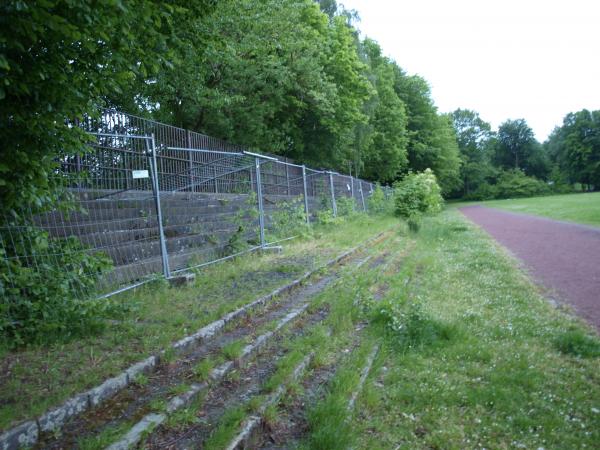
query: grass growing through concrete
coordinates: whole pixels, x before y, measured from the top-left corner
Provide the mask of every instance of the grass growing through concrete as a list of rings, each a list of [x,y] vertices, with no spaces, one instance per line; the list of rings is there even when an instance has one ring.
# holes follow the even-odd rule
[[[448,211],[439,216],[427,219],[417,237],[417,245],[398,274],[388,279],[389,289],[381,303],[371,307],[373,332],[378,332],[385,344],[359,400],[351,427],[356,433],[353,448],[377,449],[552,448],[596,448],[600,438],[600,365],[598,336],[585,324],[550,305],[505,252],[455,211]],[[318,434],[318,425],[311,430],[310,439]],[[348,448],[332,444],[327,448]]]
[[[107,327],[104,332],[80,340],[54,344],[46,347],[32,347],[13,352],[0,348],[0,431],[23,420],[33,418],[72,396],[98,384],[145,357],[167,347],[176,340],[195,331],[226,313],[296,278],[300,275],[394,224],[394,219],[358,217],[351,222],[338,224],[334,227],[315,227],[311,236],[299,240],[287,242],[283,254],[248,255],[229,262],[208,267],[199,273],[195,284],[175,289],[159,283],[144,287],[114,300],[124,304],[123,312],[117,317],[107,318]]]
[[[483,202],[484,205],[507,210],[548,217],[554,219],[592,225],[600,227],[600,192],[589,193],[562,195],[543,197],[489,201]]]
[[[288,397],[302,394],[299,383],[291,381],[294,370],[309,354],[313,355],[309,370],[338,362],[349,353],[357,338],[357,326],[364,318],[356,302],[358,295],[364,295],[378,275],[379,269],[366,265],[359,269],[347,266],[342,277],[318,295],[312,302],[310,310],[315,312],[319,310],[329,311],[323,321],[302,329],[302,335],[287,337],[282,344],[285,353],[276,363],[273,373],[265,380],[260,389],[261,393],[248,401],[243,407],[237,404],[225,412],[216,429],[202,446],[208,449],[223,448],[240,430],[241,423],[250,415],[256,413],[262,403],[282,385],[286,387]],[[359,374],[356,368],[357,361],[362,361],[372,343],[363,345],[345,366],[344,376],[349,379],[339,384],[346,389],[337,393],[340,400],[352,390],[358,380]],[[396,234],[394,238],[386,242],[386,246],[399,252],[409,243],[407,238]],[[277,405],[271,405],[263,415],[263,421],[274,423],[278,420],[277,413]],[[378,251],[382,250],[383,245],[379,244]]]
[[[242,340],[237,340],[239,341],[234,341],[227,344],[222,348],[221,352],[224,357],[229,360],[235,360],[240,357],[245,346],[245,342]]]
[[[350,421],[351,413],[348,409],[349,399],[359,383],[360,369],[364,364],[368,353],[372,345],[372,341],[368,338],[337,370],[335,375],[328,385],[327,392],[323,394],[323,399],[316,404],[311,406],[307,414],[307,421],[311,431],[301,448],[316,450],[328,450],[336,448],[345,449],[350,448],[357,438]]]

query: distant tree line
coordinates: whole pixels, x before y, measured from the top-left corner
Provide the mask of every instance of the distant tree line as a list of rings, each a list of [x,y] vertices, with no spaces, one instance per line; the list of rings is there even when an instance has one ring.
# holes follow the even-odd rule
[[[508,120],[501,124],[497,132],[492,131],[490,124],[481,119],[477,113],[471,110],[459,109],[452,113],[461,159],[460,173],[461,187],[449,195],[469,199],[483,199],[541,195],[551,193],[563,193],[575,190],[597,190],[600,186],[600,111],[582,111],[567,114],[561,126],[556,127],[545,143],[541,144],[535,138],[533,132],[524,119]]]

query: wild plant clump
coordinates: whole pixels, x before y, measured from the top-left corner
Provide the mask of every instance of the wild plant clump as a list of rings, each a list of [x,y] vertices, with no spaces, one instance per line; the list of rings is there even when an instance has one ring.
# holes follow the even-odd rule
[[[111,260],[103,254],[89,252],[75,237],[63,239],[49,237],[47,233],[33,226],[23,225],[16,239],[13,232],[10,241],[0,234],[0,240],[9,245],[0,248],[0,257],[3,262],[0,267],[0,336],[6,346],[12,348],[31,343],[46,343],[88,333],[99,326],[109,303],[105,300],[96,300],[94,288],[98,279],[104,271],[111,267]],[[26,257],[16,257],[20,255],[29,255]]]
[[[429,168],[420,173],[410,173],[401,181],[395,185],[395,214],[406,219],[417,217],[423,214],[439,212],[443,204],[443,200],[440,187],[434,174]]]
[[[297,235],[304,235],[308,230],[306,219],[306,215],[304,207],[304,202],[301,196],[289,201],[279,203],[277,206],[277,210],[272,214],[272,220],[271,231],[275,238],[281,239]]]
[[[356,208],[356,203],[354,199],[350,197],[340,197],[336,200],[337,212],[338,216],[347,218],[355,215],[359,213]]]
[[[380,184],[376,184],[374,189],[372,193],[367,200],[369,213],[372,214],[379,214],[383,215],[388,214],[392,214],[394,209],[393,196],[391,195],[386,195]]]

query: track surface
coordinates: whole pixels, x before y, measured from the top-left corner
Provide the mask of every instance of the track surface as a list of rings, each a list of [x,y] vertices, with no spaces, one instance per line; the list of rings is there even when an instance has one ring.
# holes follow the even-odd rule
[[[545,218],[518,213],[514,213],[481,206],[467,206],[459,209],[465,216],[481,227],[516,256],[523,261],[534,277],[546,287],[555,291],[560,299],[570,303],[579,314],[595,326],[600,332],[600,230],[593,227],[557,221]]]

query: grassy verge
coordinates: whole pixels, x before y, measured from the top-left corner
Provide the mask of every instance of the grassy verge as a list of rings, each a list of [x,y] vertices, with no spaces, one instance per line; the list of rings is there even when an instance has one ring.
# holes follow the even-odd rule
[[[4,429],[21,420],[35,417],[69,397],[97,384],[146,356],[166,347],[172,342],[194,331],[230,311],[318,266],[332,257],[393,225],[394,220],[358,217],[351,221],[331,227],[316,228],[310,237],[286,243],[284,253],[279,255],[248,255],[226,263],[209,267],[199,273],[195,285],[174,289],[160,283],[145,287],[114,300],[125,306],[118,316],[112,317],[103,332],[84,339],[42,347],[31,347],[14,353],[0,349],[0,429]]]
[[[358,403],[351,427],[355,432],[354,448],[385,449],[542,448],[596,448],[600,438],[600,341],[592,330],[578,320],[550,306],[539,293],[537,289],[516,267],[515,262],[488,237],[454,211],[447,211],[439,216],[427,219],[417,238],[417,244],[397,274],[388,278],[389,288],[382,302],[371,306],[373,332],[379,333],[385,344]],[[309,439],[320,431],[317,425],[310,433]]]
[[[568,221],[591,225],[600,226],[600,192],[590,193],[561,195],[520,199],[498,200],[482,202],[484,205],[496,208],[542,216],[560,220]]]

